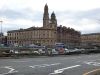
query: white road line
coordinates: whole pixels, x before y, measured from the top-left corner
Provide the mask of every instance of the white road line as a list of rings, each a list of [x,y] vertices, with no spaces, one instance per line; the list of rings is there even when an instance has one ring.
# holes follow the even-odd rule
[[[10,67],[4,67],[10,70],[8,73],[12,73],[17,72],[19,71],[14,71],[16,70]]]
[[[6,66],[1,68],[5,68],[11,70],[7,73],[0,74],[0,75],[4,75],[14,73],[19,71],[15,71],[15,69],[14,69],[10,66]]]
[[[34,68],[38,68],[51,66],[58,65],[62,63],[55,63],[53,64],[46,64],[36,65],[30,66],[28,67]]]
[[[83,63],[90,65],[96,66],[100,66],[100,63],[96,62],[90,62],[86,61]]]
[[[81,66],[82,65],[74,65],[76,66],[72,66],[60,69],[56,70],[54,70],[54,72],[49,74],[49,75],[62,73],[64,70],[70,69]]]

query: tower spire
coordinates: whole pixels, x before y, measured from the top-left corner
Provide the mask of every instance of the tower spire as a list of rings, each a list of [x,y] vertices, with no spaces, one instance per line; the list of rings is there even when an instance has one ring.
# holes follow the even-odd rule
[[[54,12],[54,10],[51,15],[51,22],[57,24],[56,16]]]
[[[43,27],[47,27],[47,26],[49,23],[49,19],[48,6],[46,2],[44,9],[43,20]]]

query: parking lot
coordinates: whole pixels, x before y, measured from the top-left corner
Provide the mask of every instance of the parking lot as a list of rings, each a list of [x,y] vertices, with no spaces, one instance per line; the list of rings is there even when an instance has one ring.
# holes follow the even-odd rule
[[[83,74],[92,70],[100,68],[100,54],[92,54],[90,55],[75,55],[69,56],[71,55],[64,56],[48,57],[44,57],[32,58],[28,58],[12,59],[0,59],[0,75],[83,75]]]

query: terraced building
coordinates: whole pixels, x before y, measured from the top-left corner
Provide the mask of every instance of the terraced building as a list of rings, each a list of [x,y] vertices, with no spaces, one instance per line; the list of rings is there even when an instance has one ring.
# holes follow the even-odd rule
[[[7,32],[7,42],[9,45],[13,45],[14,44],[23,46],[24,45],[36,44],[39,43],[37,44],[47,46],[52,46],[56,44],[54,43],[59,43],[57,42],[63,43],[69,46],[78,46],[80,43],[80,37],[81,33],[71,28],[66,27],[58,26],[56,16],[54,12],[52,12],[51,16],[49,19],[48,5],[46,4],[44,8],[43,19],[43,27],[31,27],[26,29],[12,30]]]

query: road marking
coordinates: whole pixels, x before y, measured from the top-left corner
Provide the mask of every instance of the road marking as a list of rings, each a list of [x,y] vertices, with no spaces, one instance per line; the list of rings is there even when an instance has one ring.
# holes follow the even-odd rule
[[[49,74],[49,75],[62,73],[64,70],[70,69],[81,66],[82,65],[74,65],[76,66],[72,66],[60,69],[56,70],[54,70],[54,72]]]
[[[34,68],[38,68],[51,66],[58,65],[62,63],[55,63],[53,64],[46,64],[36,65],[30,66],[28,67]]]
[[[86,61],[83,63],[90,65],[96,66],[100,66],[100,63],[96,62],[90,62]]]
[[[10,66],[4,66],[6,67],[2,67],[0,68],[5,68],[11,70],[7,73],[0,74],[0,75],[4,75],[14,73],[19,71],[15,71],[15,69],[14,69]]]
[[[83,75],[87,75],[91,73],[93,73],[99,71],[100,71],[100,69],[97,69],[90,71],[83,74]]]

